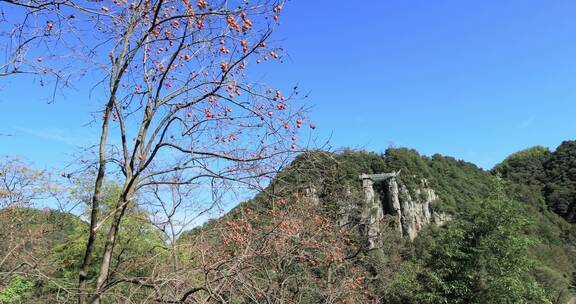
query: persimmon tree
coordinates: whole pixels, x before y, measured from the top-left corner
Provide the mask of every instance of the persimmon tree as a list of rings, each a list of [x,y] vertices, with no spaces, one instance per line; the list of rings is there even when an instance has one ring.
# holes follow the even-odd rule
[[[35,62],[57,67],[62,54],[70,51],[76,73],[89,70],[101,78],[93,87],[102,103],[95,123],[99,124],[99,143],[86,151],[79,164],[62,173],[63,177],[89,173],[95,176],[90,205],[89,234],[79,275],[78,296],[80,303],[99,303],[102,297],[119,282],[115,281],[114,250],[127,208],[141,195],[143,201],[165,201],[174,190],[193,198],[196,213],[213,208],[220,193],[239,186],[250,188],[259,187],[267,176],[273,175],[295,149],[298,130],[304,126],[315,127],[308,123],[302,109],[294,106],[295,89],[287,93],[254,80],[250,76],[259,66],[273,61],[281,62],[285,51],[269,39],[281,16],[283,1],[136,0],[90,1],[12,1],[7,2],[22,10],[17,13],[26,18],[19,26],[19,30],[48,41],[27,55],[37,58]],[[103,183],[110,179],[122,185],[118,200],[109,212],[104,212],[101,204]],[[11,52],[18,58],[3,65],[6,73],[20,70],[18,66],[26,57],[24,51],[16,49]],[[95,250],[102,250],[98,273],[92,278],[88,272]],[[103,249],[94,247],[98,232],[107,235]],[[164,205],[151,203],[146,206],[152,214],[157,214]],[[123,282],[133,284],[139,280],[124,277]],[[186,210],[188,204],[179,204],[177,208]],[[211,191],[214,195],[191,195]],[[43,57],[41,52],[53,52]]]

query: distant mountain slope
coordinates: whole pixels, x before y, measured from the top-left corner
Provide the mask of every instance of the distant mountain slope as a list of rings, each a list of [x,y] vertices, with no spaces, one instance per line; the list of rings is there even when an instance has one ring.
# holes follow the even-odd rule
[[[547,148],[539,147],[535,147],[518,152],[510,156],[501,163],[494,167],[493,172],[500,175],[510,181],[520,185],[532,186],[540,189],[549,208],[564,218],[569,222],[576,223],[576,141],[564,141],[555,151],[551,152]]]
[[[42,296],[57,289],[46,276],[52,276],[62,271],[61,264],[74,263],[56,258],[55,254],[60,251],[80,227],[88,227],[77,216],[67,213],[47,209],[41,210],[29,208],[9,208],[0,210],[0,303],[46,303],[51,302]],[[23,276],[29,273],[35,273],[35,276]]]
[[[18,253],[23,253],[27,250],[36,250],[49,253],[54,245],[64,242],[71,234],[77,225],[82,225],[83,223],[78,217],[71,214],[48,209],[42,210],[27,208],[9,208],[7,209],[0,209],[0,241],[0,257],[3,257],[13,251],[13,254]],[[7,265],[1,265],[5,269]]]

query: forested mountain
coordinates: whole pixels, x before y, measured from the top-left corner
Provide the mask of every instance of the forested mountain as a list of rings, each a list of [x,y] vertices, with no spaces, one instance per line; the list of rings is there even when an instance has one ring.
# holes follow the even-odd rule
[[[111,282],[113,291],[102,298],[105,303],[131,303],[152,302],[181,303],[214,302],[237,303],[567,303],[576,294],[576,229],[574,225],[576,192],[576,142],[567,141],[552,152],[540,146],[513,154],[489,172],[470,163],[441,155],[423,156],[411,149],[389,149],[383,154],[348,150],[338,153],[315,151],[301,154],[260,193],[223,216],[185,233],[171,243],[162,234],[163,227],[151,226],[145,218],[152,216],[135,204],[128,211],[127,224],[122,229],[114,263],[118,273]],[[0,303],[58,303],[74,300],[66,296],[76,284],[75,275],[87,225],[76,217],[51,211],[6,209],[0,212],[0,240],[11,240],[0,245]],[[371,191],[360,175],[392,173],[386,180],[374,182]],[[110,202],[118,194],[114,185],[108,185],[106,191]],[[104,242],[104,235],[98,235],[98,242]],[[194,289],[182,288],[191,285],[198,287]]]
[[[555,151],[551,152],[546,148],[540,147],[531,148],[516,153],[510,156],[491,171],[516,184],[521,185],[534,187],[540,190],[549,208],[571,223],[576,222],[576,141],[565,141]]]

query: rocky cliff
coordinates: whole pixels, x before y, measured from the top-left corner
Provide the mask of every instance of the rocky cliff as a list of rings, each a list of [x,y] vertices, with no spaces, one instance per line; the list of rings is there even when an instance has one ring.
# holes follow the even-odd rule
[[[368,240],[368,247],[373,248],[377,245],[381,231],[381,222],[386,214],[392,215],[395,219],[395,221],[399,235],[412,241],[425,226],[431,224],[442,225],[451,218],[448,214],[437,212],[432,210],[431,205],[439,199],[434,190],[430,188],[426,179],[421,179],[420,186],[411,192],[405,185],[399,184],[396,178],[399,172],[395,173],[371,174],[373,175],[363,174],[358,177],[362,180],[365,199],[362,210],[361,221],[364,223],[363,228]],[[382,187],[379,187],[380,191],[375,190],[375,183],[382,183]]]

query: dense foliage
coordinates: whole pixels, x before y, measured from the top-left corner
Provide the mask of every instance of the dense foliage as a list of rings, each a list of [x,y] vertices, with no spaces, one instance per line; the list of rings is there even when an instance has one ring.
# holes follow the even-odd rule
[[[562,143],[545,163],[546,172],[545,187],[544,191],[547,202],[550,208],[571,222],[576,222],[576,141],[567,141]]]
[[[530,223],[522,207],[514,202],[502,200],[489,200],[470,207],[462,216],[448,224],[446,228],[439,232],[422,244],[419,256],[412,261],[406,262],[392,283],[386,297],[387,303],[550,303],[543,289],[531,274],[534,263],[529,256],[528,248],[533,242],[525,232]]]
[[[527,186],[535,187],[536,191],[540,191],[543,195],[548,208],[563,217],[570,222],[576,222],[576,141],[564,141],[555,151],[551,152],[547,149],[542,147],[535,147],[518,152],[512,155],[494,168],[493,171],[515,184],[517,189],[523,187],[525,192]]]

